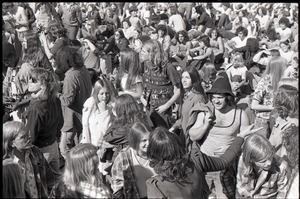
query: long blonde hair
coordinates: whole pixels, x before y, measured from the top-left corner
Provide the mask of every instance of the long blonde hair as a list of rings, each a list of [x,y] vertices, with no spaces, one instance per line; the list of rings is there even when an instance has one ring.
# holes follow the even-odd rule
[[[274,57],[273,56],[267,65],[266,69],[262,76],[263,77],[267,76],[265,75],[270,75],[272,83],[273,91],[275,91],[277,90],[279,81],[280,81],[284,74],[284,72],[287,67],[287,61],[285,58],[278,56]]]
[[[25,127],[24,123],[17,121],[9,121],[3,124],[3,155],[3,160],[7,158],[12,158],[12,154],[13,150],[12,143],[18,135],[19,134],[23,131],[24,132],[26,131],[26,127]]]
[[[253,133],[247,137],[244,143],[243,148],[242,158],[246,166],[245,175],[249,175],[253,170],[254,163],[262,161],[267,160],[274,155],[275,152],[273,147],[270,143],[268,139],[261,135],[256,133]]]
[[[94,185],[98,187],[101,183],[101,179],[99,177],[100,174],[98,168],[99,163],[99,159],[97,153],[97,147],[89,143],[83,143],[85,144],[80,144],[72,148],[67,156],[66,161],[65,170],[63,175],[62,178],[65,185],[75,188],[79,186],[81,182],[86,182]]]

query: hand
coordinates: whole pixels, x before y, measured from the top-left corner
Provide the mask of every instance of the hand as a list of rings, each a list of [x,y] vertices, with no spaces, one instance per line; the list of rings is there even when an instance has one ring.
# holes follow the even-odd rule
[[[171,127],[169,130],[169,132],[173,133],[175,129],[175,127]]]
[[[102,101],[101,101],[98,106],[100,110],[100,112],[103,112],[107,110],[107,106],[106,102]]]
[[[260,130],[264,128],[263,127],[255,128],[257,129],[252,129],[254,126],[254,124],[250,124],[252,125],[247,126],[244,130],[237,135],[238,136],[242,137],[243,138],[247,137],[247,136]]]
[[[155,109],[158,113],[162,113],[168,109],[169,107],[168,108],[166,104],[165,104],[163,105],[162,105]]]
[[[204,121],[207,125],[208,124],[212,123],[213,119],[213,114],[210,112],[206,112],[205,115]]]

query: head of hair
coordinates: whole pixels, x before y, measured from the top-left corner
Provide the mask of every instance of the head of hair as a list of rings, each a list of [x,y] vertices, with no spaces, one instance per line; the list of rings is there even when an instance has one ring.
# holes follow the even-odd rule
[[[181,34],[184,38],[184,39],[183,43],[187,43],[185,42],[189,41],[189,39],[188,32],[185,30],[182,30],[178,31],[175,35],[176,40],[179,41],[179,35]]]
[[[58,38],[63,37],[67,37],[67,30],[59,23],[55,21],[51,21],[49,24],[49,32],[54,36]]]
[[[131,22],[127,19],[124,19],[122,22],[122,26],[124,22],[127,22],[128,26],[131,26]]]
[[[185,72],[187,72],[189,75],[191,79],[192,85],[191,84],[192,90],[192,91],[198,94],[201,94],[206,100],[206,95],[203,88],[201,84],[202,80],[201,75],[200,77],[199,73],[196,68],[192,66],[188,66],[184,71],[183,69],[182,75]]]
[[[257,8],[257,14],[258,13],[260,13],[258,11],[261,10],[261,11],[263,15],[263,16],[267,15],[267,9],[265,7],[261,6]]]
[[[120,64],[120,72],[118,76],[117,80],[121,80],[121,78],[126,72],[128,76],[125,86],[125,89],[130,89],[130,88],[134,83],[137,76],[141,75],[141,66],[139,56],[139,54],[135,51],[132,49],[128,48],[120,51],[120,55],[121,59]]]
[[[17,121],[9,121],[3,124],[3,152],[2,150],[3,159],[10,158],[12,158],[13,144],[13,142],[16,138],[21,132],[27,132],[26,128],[24,123]]]
[[[115,33],[117,33],[117,31],[120,35],[120,39],[125,38],[125,36],[123,30],[119,28],[120,29],[116,29]]]
[[[299,91],[295,87],[288,85],[283,85],[278,88],[273,102],[278,114],[281,118],[285,119],[288,117],[289,117],[293,118],[298,117],[298,110],[299,106],[298,97]]]
[[[162,24],[158,24],[156,28],[156,32],[158,32],[158,30],[162,30],[164,33],[164,35],[167,35],[168,33],[166,26]]]
[[[116,119],[119,123],[124,124],[131,123],[135,122],[137,118],[138,118],[141,111],[137,102],[134,97],[128,94],[124,94],[117,97],[116,98],[114,108],[116,116]]]
[[[151,130],[150,131],[150,127],[145,124],[141,122],[135,122],[130,129],[128,136],[128,142],[130,147],[137,151],[139,150],[139,145],[141,141],[143,135],[145,135],[150,134]]]
[[[206,12],[205,9],[202,5],[198,5],[200,6],[196,6],[195,9],[196,13],[201,15],[202,14]]]
[[[167,14],[163,13],[159,15],[161,21],[162,20],[168,20],[169,18]]]
[[[20,165],[16,163],[14,163],[12,158],[7,159],[3,160],[2,175],[2,197],[5,198],[25,198],[25,189],[24,191],[25,178]]]
[[[279,21],[279,25],[282,24],[283,24],[287,27],[289,27],[290,23],[288,18],[286,17],[281,17]]]
[[[54,100],[57,92],[58,92],[60,85],[58,81],[58,78],[55,73],[54,73],[43,68],[32,68],[34,69],[30,69],[29,73],[31,78],[37,80],[41,82],[43,92],[42,93],[39,97],[42,99]]]
[[[241,26],[239,26],[236,30],[235,34],[238,35],[241,31],[245,37],[248,36],[248,31],[245,27]]]
[[[41,42],[39,38],[35,33],[29,32],[23,37],[26,39],[27,47],[24,51],[23,57],[23,61],[26,62],[30,63],[33,67],[37,67],[37,64],[43,59],[45,55]]]
[[[172,6],[169,7],[170,10],[170,14],[173,15],[177,14],[178,13],[177,8],[177,7],[172,5]]]
[[[281,78],[283,77],[285,69],[286,69],[287,65],[287,60],[284,58],[280,56],[276,57],[272,57],[268,63],[265,71],[262,77],[266,76],[268,74],[272,76],[272,79],[271,77],[273,91],[276,91],[278,87],[278,84]]]
[[[168,58],[166,55],[166,52],[164,52],[160,43],[156,40],[147,40],[143,42],[142,48],[144,48],[148,53],[150,57],[150,61],[147,63],[151,63],[153,66],[154,67],[161,68],[161,66],[163,62],[167,62]]]
[[[208,82],[210,78],[211,78],[215,79],[217,74],[217,71],[215,67],[214,63],[213,63],[210,61],[206,62],[205,63],[201,69],[200,68],[199,73],[201,77],[201,79],[205,81],[206,82]]]
[[[69,186],[72,187],[77,188],[80,184],[80,182],[87,182],[92,184],[98,186],[101,184],[100,176],[98,167],[99,163],[99,158],[97,154],[97,147],[89,143],[80,143],[71,149],[66,158],[65,170],[64,171],[62,178],[64,183]]]
[[[215,31],[217,35],[217,38],[221,36],[219,30],[216,28],[212,28],[210,31],[208,36],[211,38],[212,36],[212,32]]]
[[[284,130],[284,132],[282,135],[282,141],[283,145],[286,149],[287,153],[286,159],[289,164],[291,167],[292,168],[296,168],[296,170],[299,166],[299,126],[293,125],[290,126]]]
[[[206,47],[210,47],[210,40],[209,36],[205,35],[201,36],[200,35],[199,42],[203,42]]]
[[[104,75],[100,75],[100,78],[98,78],[94,85],[94,87],[92,91],[91,96],[93,97],[95,104],[94,103],[94,108],[98,109],[98,108],[97,104],[99,103],[99,99],[98,97],[99,93],[102,88],[106,88],[107,89],[109,93],[109,97],[108,102],[109,102],[113,99],[111,98],[115,99],[116,95],[116,91],[111,81],[107,79]]]
[[[261,162],[269,159],[274,155],[275,151],[268,139],[261,135],[256,133],[253,133],[247,137],[243,145],[242,154],[242,158],[247,168],[246,173],[249,174],[251,173],[255,162]]]
[[[151,133],[149,139],[149,144],[147,150],[147,156],[150,161],[150,166],[154,168],[154,171],[162,177],[162,178],[172,182],[184,182],[190,170],[187,168],[193,168],[193,166],[189,160],[188,156],[186,155],[186,151],[184,146],[181,140],[177,134],[169,132],[167,128],[161,127],[156,127]]]
[[[72,68],[76,69],[80,68],[84,66],[84,64],[82,56],[79,56],[79,55],[75,48],[73,48],[69,46],[63,46],[55,55],[55,63],[57,66],[57,68],[62,69],[69,70],[67,69],[74,67]]]

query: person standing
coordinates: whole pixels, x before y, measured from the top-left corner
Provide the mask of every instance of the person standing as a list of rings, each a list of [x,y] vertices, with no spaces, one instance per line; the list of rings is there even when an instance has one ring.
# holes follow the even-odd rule
[[[92,89],[92,84],[90,75],[87,69],[84,65],[82,59],[76,51],[76,50],[71,48],[65,45],[59,52],[56,61],[60,61],[59,65],[65,65],[69,68],[65,74],[65,77],[63,81],[63,85],[62,92],[57,94],[57,97],[60,99],[62,107],[64,120],[64,124],[61,130],[62,132],[60,142],[60,149],[61,155],[65,158],[70,149],[75,146],[78,142],[78,138],[81,133],[82,129],[82,115],[83,105],[86,100],[90,97]]]

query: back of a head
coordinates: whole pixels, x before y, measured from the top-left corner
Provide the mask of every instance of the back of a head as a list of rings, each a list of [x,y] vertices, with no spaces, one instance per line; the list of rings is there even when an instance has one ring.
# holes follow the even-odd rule
[[[293,125],[290,126],[284,130],[284,132],[282,135],[282,143],[284,147],[285,147],[287,152],[287,156],[286,157],[287,161],[291,167],[291,168],[295,168],[298,169],[299,167],[299,126]]]
[[[171,161],[177,158],[181,158],[185,153],[185,148],[184,150],[183,144],[180,139],[176,134],[169,132],[167,128],[161,127],[156,127],[150,135],[148,148],[147,150],[147,154],[148,158],[149,158],[155,162],[156,161]]]
[[[24,187],[25,181],[25,177],[22,171],[22,168],[18,164],[13,162],[13,159],[5,159],[3,160],[2,173],[2,197],[5,198],[25,198],[25,192]]]
[[[97,171],[98,170],[99,158],[97,154],[97,147],[89,143],[80,143],[71,149],[67,156],[66,161],[65,170],[63,176],[63,180],[65,184],[76,187],[78,186],[80,182],[86,181],[87,182],[92,183],[93,178],[94,178]]]
[[[250,162],[258,162],[267,160],[274,155],[274,149],[269,140],[262,135],[256,133],[252,133],[254,134],[249,135],[246,139],[243,146],[243,159],[246,164],[250,164]]]

